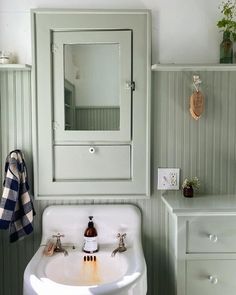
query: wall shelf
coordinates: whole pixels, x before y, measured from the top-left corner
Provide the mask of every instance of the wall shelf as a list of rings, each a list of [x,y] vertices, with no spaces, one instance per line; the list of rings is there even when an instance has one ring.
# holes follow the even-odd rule
[[[0,71],[3,70],[29,70],[30,72],[31,68],[31,65],[25,64],[0,64]]]
[[[152,67],[152,71],[236,71],[236,64],[176,64],[172,63],[174,64],[153,64]]]

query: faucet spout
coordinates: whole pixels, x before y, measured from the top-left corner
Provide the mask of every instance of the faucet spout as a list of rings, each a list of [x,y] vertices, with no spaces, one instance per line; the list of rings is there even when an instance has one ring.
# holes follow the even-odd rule
[[[113,257],[115,256],[117,252],[123,252],[127,250],[127,248],[126,248],[124,243],[124,239],[126,236],[126,234],[121,235],[120,232],[117,236],[118,239],[119,237],[119,244],[117,248],[112,252],[111,256]]]
[[[112,252],[111,256],[114,257],[119,250],[119,248],[117,248]]]
[[[127,248],[123,246],[124,247],[119,247],[114,250],[111,255],[113,258],[115,256],[117,252],[123,252],[127,250]]]

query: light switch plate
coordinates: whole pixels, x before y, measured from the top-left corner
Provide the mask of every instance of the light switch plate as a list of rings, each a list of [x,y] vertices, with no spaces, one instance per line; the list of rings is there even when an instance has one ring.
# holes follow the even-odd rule
[[[179,190],[179,179],[180,169],[178,168],[158,168],[158,180],[157,189],[160,190]]]

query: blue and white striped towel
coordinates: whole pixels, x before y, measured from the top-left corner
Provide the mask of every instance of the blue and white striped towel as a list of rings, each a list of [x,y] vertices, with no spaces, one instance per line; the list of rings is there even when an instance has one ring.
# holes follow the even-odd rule
[[[19,150],[13,150],[7,157],[5,165],[5,177],[3,185],[3,192],[1,201],[0,206],[0,229],[9,229],[10,237],[10,242],[14,242],[26,235],[30,234],[33,230],[33,226],[32,224],[35,213],[33,203],[31,197],[29,193],[29,188],[27,176],[27,171],[24,159],[23,153]]]

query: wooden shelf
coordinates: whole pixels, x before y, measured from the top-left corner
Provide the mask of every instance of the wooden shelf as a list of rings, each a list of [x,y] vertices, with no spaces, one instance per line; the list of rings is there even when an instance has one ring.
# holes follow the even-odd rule
[[[174,64],[153,64],[152,67],[152,71],[236,71],[236,64],[176,64],[172,63]]]
[[[30,71],[31,70],[31,66],[27,64],[0,64],[0,71],[3,70],[26,70]]]

